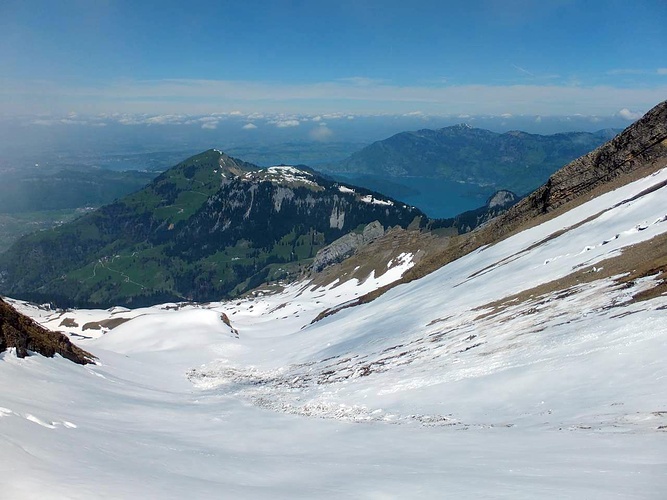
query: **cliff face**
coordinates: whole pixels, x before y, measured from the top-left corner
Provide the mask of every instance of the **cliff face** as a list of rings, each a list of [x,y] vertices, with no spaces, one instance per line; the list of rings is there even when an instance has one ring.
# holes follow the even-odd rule
[[[314,272],[319,272],[330,265],[338,263],[355,253],[357,249],[385,235],[383,226],[378,221],[374,221],[366,226],[361,233],[350,233],[340,238],[324,248],[318,251],[313,263],[312,268]]]
[[[11,306],[0,298],[0,353],[10,348],[15,348],[18,357],[23,358],[29,355],[29,350],[47,357],[52,357],[57,354],[78,364],[94,363],[94,356],[72,344],[65,335],[47,330],[38,325],[34,321],[18,312]]]
[[[552,211],[570,202],[619,177],[641,169],[659,168],[667,165],[667,100],[653,108],[640,119],[613,139],[591,152],[573,161],[552,175],[546,183],[494,222],[495,227],[505,233],[529,219]]]
[[[375,220],[384,226],[407,226],[417,217],[424,217],[420,211],[397,201],[387,199],[357,187],[351,188],[292,167],[272,167],[265,170],[226,180],[217,192],[209,198],[204,206],[185,223],[175,227],[171,234],[166,235],[173,244],[173,252],[191,259],[208,257],[219,250],[243,241],[258,249],[272,248],[286,238],[307,236],[310,247],[307,255],[312,258],[319,249],[360,226],[364,226]],[[311,245],[314,238],[318,238],[320,244]]]

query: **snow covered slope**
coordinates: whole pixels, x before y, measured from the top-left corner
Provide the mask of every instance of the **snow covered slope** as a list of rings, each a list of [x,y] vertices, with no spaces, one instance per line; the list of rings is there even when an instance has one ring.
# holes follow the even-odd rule
[[[349,281],[321,289],[302,282],[276,295],[262,295],[229,303],[171,304],[138,310],[80,311],[54,314],[17,304],[45,325],[74,332],[72,339],[101,360],[97,366],[79,367],[61,359],[15,358],[11,352],[0,355],[0,491],[11,498],[663,498],[667,487],[667,306],[662,273],[667,265],[667,168],[590,201],[554,219],[466,256],[421,279],[392,289],[372,303],[346,309],[311,324],[319,313],[382,284],[381,280]]]

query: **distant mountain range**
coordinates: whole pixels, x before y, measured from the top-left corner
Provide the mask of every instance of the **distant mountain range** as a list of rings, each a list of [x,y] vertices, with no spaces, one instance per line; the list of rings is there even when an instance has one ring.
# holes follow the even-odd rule
[[[595,133],[575,132],[546,135],[530,134],[518,131],[511,131],[502,134],[461,124],[436,130],[426,129],[400,133],[381,141],[376,142],[353,154],[345,160],[327,167],[328,172],[352,176],[364,176],[372,181],[373,177],[384,183],[390,180],[401,183],[401,179],[418,178],[434,178],[467,183],[490,186],[495,190],[506,189],[521,194],[526,194],[545,182],[550,175],[565,164],[603,144],[617,134],[616,130],[602,130]],[[372,183],[369,187],[376,188]]]
[[[319,317],[325,317],[341,309],[372,301],[395,286],[420,279],[462,257],[498,244],[505,239],[546,223],[590,200],[608,193],[632,181],[654,175],[667,164],[667,100],[653,108],[636,122],[600,147],[572,161],[557,171],[539,188],[507,209],[496,212],[496,217],[489,220],[489,214],[472,211],[455,218],[461,236],[451,238],[447,244],[438,246],[403,274],[400,280],[346,303],[342,307],[323,313]],[[656,289],[643,295],[648,298],[667,293],[664,277],[667,273],[666,246],[662,237],[649,241],[650,252],[637,251],[625,256],[629,260],[642,261],[631,264],[636,267],[632,272],[633,277],[644,272],[658,277],[659,284]],[[667,216],[660,216],[629,227],[625,234],[644,231],[648,226],[663,223]],[[626,199],[614,207],[632,203],[644,195],[663,188],[667,182],[662,180],[636,197]],[[479,272],[480,276],[521,257],[521,252],[505,260],[499,261]],[[552,228],[536,246],[543,245],[559,234],[561,230]],[[488,201],[487,210],[507,196],[502,191]],[[611,232],[609,238],[599,242],[598,247],[604,247],[622,236]],[[616,267],[604,268],[606,275],[624,275]],[[467,223],[484,224],[470,233]],[[594,273],[604,271],[602,267],[591,267]],[[562,230],[566,232],[579,226],[575,224]],[[594,216],[598,218],[606,212],[602,211]],[[617,255],[612,251],[607,251],[609,256]],[[594,248],[584,247],[583,253]],[[582,272],[577,268],[572,268],[572,272]],[[543,265],[550,263],[548,258]]]

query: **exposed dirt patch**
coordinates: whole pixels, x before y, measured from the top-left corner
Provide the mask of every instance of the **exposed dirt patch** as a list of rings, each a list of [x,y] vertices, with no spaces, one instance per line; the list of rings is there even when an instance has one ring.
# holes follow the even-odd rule
[[[75,328],[79,326],[73,318],[64,318],[59,325],[60,326],[68,328]]]
[[[538,286],[479,307],[475,310],[489,310],[477,317],[476,320],[495,315],[510,306],[527,301],[551,296],[555,293],[560,293],[554,298],[561,299],[575,293],[578,286],[602,279],[614,277],[616,282],[619,286],[627,286],[642,278],[652,277],[655,284],[651,287],[643,290],[633,296],[631,300],[624,304],[648,300],[667,294],[667,232],[644,242],[627,247],[623,251],[621,255],[603,260],[595,265],[582,268],[562,278],[545,283]]]
[[[120,317],[116,318],[105,319],[95,322],[89,322],[84,324],[82,328],[83,331],[88,330],[100,330],[104,328],[111,330],[124,323],[131,320],[133,318],[125,318]]]

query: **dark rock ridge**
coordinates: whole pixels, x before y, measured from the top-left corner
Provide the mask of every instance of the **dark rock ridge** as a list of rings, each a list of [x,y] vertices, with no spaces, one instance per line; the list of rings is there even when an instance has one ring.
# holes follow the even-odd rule
[[[374,221],[366,226],[361,233],[353,232],[345,235],[319,251],[315,257],[312,268],[315,273],[320,272],[328,266],[341,262],[355,253],[361,247],[381,237],[385,234],[384,228],[378,221]]]
[[[498,234],[504,234],[528,220],[548,213],[591,192],[595,189],[609,183],[620,177],[642,169],[653,170],[667,166],[667,101],[663,101],[648,112],[640,119],[610,141],[587,154],[569,163],[550,177],[547,182],[495,221],[493,225]]]
[[[21,358],[27,357],[31,351],[47,357],[52,357],[58,354],[67,359],[79,364],[94,363],[94,356],[74,345],[65,335],[47,330],[37,324],[31,319],[15,310],[11,305],[0,299],[0,353],[15,347],[17,356]]]

